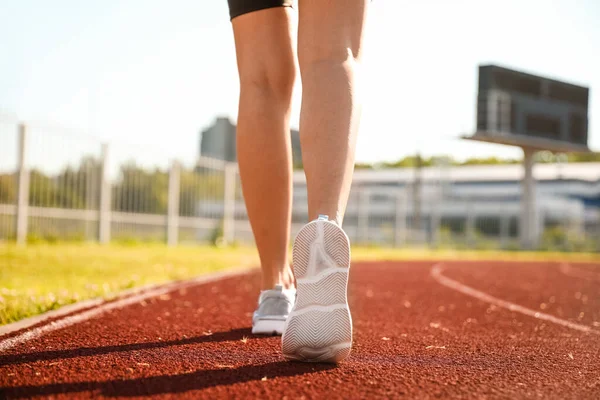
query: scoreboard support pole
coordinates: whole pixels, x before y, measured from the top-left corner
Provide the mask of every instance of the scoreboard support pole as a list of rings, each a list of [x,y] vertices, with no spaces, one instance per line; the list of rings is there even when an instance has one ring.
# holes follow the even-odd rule
[[[476,131],[472,136],[463,138],[473,140],[521,147],[523,151],[523,167],[524,173],[521,185],[520,216],[518,227],[521,249],[535,249],[539,244],[544,228],[544,210],[538,210],[536,203],[536,187],[533,172],[534,158],[536,151],[543,150],[554,152],[590,152],[588,145],[589,87],[582,86],[506,68],[491,64],[478,66],[478,79]]]
[[[535,179],[533,175],[534,157],[536,152],[533,148],[523,147],[523,167],[524,173],[522,181],[521,212],[521,216],[519,226],[520,243],[522,248],[527,250],[531,250],[537,248],[539,236],[537,216]]]

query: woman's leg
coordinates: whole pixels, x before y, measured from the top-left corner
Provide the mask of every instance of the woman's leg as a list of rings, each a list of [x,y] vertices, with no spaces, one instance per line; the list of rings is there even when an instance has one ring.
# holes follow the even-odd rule
[[[361,109],[357,84],[359,78],[363,31],[368,0],[302,0],[299,11],[298,55],[303,88],[300,129],[303,162],[307,180],[309,215],[311,220],[322,214],[327,215],[341,226],[348,198],[354,165],[356,139]]]
[[[271,289],[278,283],[287,288],[293,286],[293,276],[289,266],[288,253],[292,195],[292,169],[290,135],[290,115],[292,92],[295,80],[296,64],[294,40],[295,26],[295,11],[288,7],[275,7],[240,15],[232,20],[240,82],[240,91],[237,133],[237,153],[244,197],[260,258],[262,270],[262,290]]]
[[[353,169],[356,138],[360,115],[360,107],[357,86],[363,29],[366,10],[366,0],[303,0],[299,6],[299,21],[298,52],[303,89],[300,129],[303,159],[307,182],[310,219],[319,219],[308,223],[302,228],[295,239],[293,259],[297,285],[296,302],[287,319],[282,339],[282,353],[288,359],[317,362],[338,362],[349,356],[352,345],[352,322],[346,294],[350,264],[350,243],[341,227],[349,193]]]

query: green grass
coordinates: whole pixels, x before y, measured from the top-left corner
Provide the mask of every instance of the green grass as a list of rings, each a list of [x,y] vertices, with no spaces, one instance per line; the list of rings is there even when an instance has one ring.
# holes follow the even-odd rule
[[[188,278],[228,268],[258,265],[258,259],[255,249],[248,247],[219,248],[208,246],[181,246],[170,248],[162,244],[113,244],[105,246],[97,244],[73,243],[46,244],[40,243],[21,247],[14,244],[0,244],[0,325],[9,323],[81,300],[98,297],[110,297],[122,290],[149,284]],[[440,259],[473,260],[564,260],[600,262],[600,254],[571,253],[475,251],[463,251],[414,249],[406,250],[358,247],[353,249],[353,260],[436,260]]]
[[[0,244],[0,325],[9,323],[81,300],[97,297],[110,297],[118,292],[129,288],[187,278],[227,268],[258,265],[257,257],[254,250],[248,247],[228,249],[205,246],[182,246],[171,248],[161,244],[136,245],[58,244],[38,244],[21,247],[13,244]]]
[[[589,253],[538,251],[513,251],[491,250],[466,250],[415,248],[411,249],[377,248],[359,247],[352,249],[352,259],[356,261],[402,260],[421,260],[425,261],[440,260],[491,260],[518,261],[558,261],[587,262],[600,263],[600,253]]]

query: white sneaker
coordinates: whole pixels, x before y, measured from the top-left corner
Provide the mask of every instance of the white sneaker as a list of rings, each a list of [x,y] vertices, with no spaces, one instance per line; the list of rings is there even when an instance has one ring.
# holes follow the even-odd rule
[[[352,322],[347,300],[347,286],[350,263],[350,251],[349,240],[346,234],[335,222],[329,221],[327,216],[320,216],[317,220],[310,222],[302,228],[295,239],[293,251],[293,267],[297,285],[297,295],[295,304],[285,324],[282,340],[282,351],[285,358],[293,360],[312,362],[337,362],[343,360],[350,354],[352,342]]]
[[[280,285],[276,285],[274,289],[261,291],[259,297],[257,310],[254,312],[252,322],[252,334],[282,335],[285,322],[294,304],[295,298],[295,289],[285,289]]]

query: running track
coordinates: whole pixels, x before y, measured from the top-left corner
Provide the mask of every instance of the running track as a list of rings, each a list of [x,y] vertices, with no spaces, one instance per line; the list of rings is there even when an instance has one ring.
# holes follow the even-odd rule
[[[85,398],[96,397],[274,398],[278,399],[313,398],[534,398],[571,399],[600,398],[600,264],[477,262],[443,262],[358,263],[352,266],[349,292],[354,324],[354,348],[351,358],[338,366],[284,362],[280,354],[278,337],[252,337],[248,326],[254,308],[259,279],[256,271],[203,284],[172,285],[143,300],[129,296],[129,304],[118,304],[101,314],[97,306],[71,315],[70,325],[59,329],[65,317],[0,337],[0,398]]]

